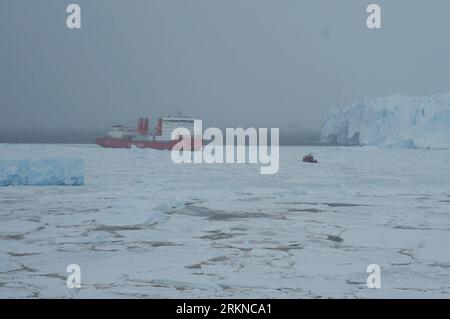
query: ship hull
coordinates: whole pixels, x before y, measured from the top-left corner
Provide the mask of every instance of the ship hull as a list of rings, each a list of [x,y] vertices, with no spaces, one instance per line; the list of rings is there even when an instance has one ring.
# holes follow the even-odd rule
[[[162,141],[134,141],[126,139],[115,138],[109,137],[104,137],[96,140],[96,144],[103,147],[108,148],[129,148],[133,147],[144,148],[150,148],[160,150],[172,150],[175,145],[180,142],[178,140]],[[201,149],[203,142],[202,140],[193,140],[191,143],[191,150],[197,150]]]

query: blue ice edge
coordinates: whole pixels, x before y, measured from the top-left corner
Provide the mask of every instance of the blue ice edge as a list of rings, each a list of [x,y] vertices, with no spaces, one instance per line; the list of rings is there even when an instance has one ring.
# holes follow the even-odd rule
[[[0,160],[0,187],[5,186],[80,186],[84,185],[84,161],[80,159],[59,158],[61,159],[24,160]]]

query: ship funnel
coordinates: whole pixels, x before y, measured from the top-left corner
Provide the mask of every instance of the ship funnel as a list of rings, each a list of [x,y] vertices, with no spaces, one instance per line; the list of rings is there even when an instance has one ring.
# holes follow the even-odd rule
[[[149,130],[149,120],[147,117],[144,122],[144,125],[143,130],[144,134],[148,134]]]
[[[144,128],[144,119],[142,118],[140,118],[138,122],[138,132],[142,134],[143,134]]]
[[[162,134],[162,118],[160,118],[159,117],[158,122],[156,129],[156,135],[161,136]]]

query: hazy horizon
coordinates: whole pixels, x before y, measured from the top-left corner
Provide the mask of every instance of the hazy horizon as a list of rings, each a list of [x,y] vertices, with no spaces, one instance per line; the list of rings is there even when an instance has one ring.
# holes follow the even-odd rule
[[[351,0],[343,2],[325,0],[307,1],[282,0],[212,1],[207,0],[181,1],[115,0],[75,1],[82,9],[82,29],[72,31],[66,27],[66,6],[73,1],[34,1],[18,0],[0,2],[0,121],[1,141],[24,140],[37,137],[28,133],[34,130],[44,141],[48,132],[79,132],[81,139],[92,138],[86,132],[103,133],[113,123],[135,123],[137,118],[146,116],[154,120],[158,117],[179,112],[204,120],[205,125],[219,127],[275,127],[296,139],[309,134],[317,136],[325,113],[329,109],[346,105],[364,96],[385,96],[397,93],[420,96],[450,91],[450,44],[447,40],[450,21],[447,17],[450,7],[450,2],[443,0],[428,2],[413,0],[383,1]],[[374,1],[382,7],[382,30],[369,30],[366,26],[366,6]]]
[[[12,130],[0,130],[0,143],[36,143],[49,144],[53,143],[62,144],[94,144],[96,138],[106,136],[107,130],[95,129],[97,130],[89,129],[82,130],[80,129],[44,129],[39,130],[33,129],[16,131]],[[287,131],[280,130],[280,145],[289,146],[312,145],[316,145],[320,144],[320,131],[303,132]]]

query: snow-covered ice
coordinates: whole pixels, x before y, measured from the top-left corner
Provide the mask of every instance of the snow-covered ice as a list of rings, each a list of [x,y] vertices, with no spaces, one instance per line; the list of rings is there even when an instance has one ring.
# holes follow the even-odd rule
[[[376,145],[397,148],[450,148],[450,93],[424,97],[412,97],[397,95],[381,98],[364,98],[346,107],[329,111],[324,118],[321,139],[323,143],[350,145]]]
[[[0,186],[52,186],[56,185],[65,186],[78,186],[83,185],[84,177],[84,164],[82,160],[76,159],[59,158],[57,159],[50,159],[30,160],[26,159],[0,160]]]
[[[85,185],[78,187],[0,187],[0,297],[112,298],[169,297],[193,298],[230,297],[316,298],[321,297],[367,298],[426,297],[448,298],[450,293],[450,150],[398,149],[371,147],[281,147],[279,174],[261,176],[258,164],[238,164],[216,165],[200,164],[178,165],[171,163],[169,151],[105,149],[92,145],[22,145],[0,144],[0,160],[15,158],[77,157],[85,161]],[[77,263],[81,268],[81,290],[71,290],[66,287],[66,266]],[[369,264],[379,264],[381,268],[381,289],[373,290],[366,287],[366,269]],[[301,158],[310,151],[320,160],[319,164],[302,163]]]

